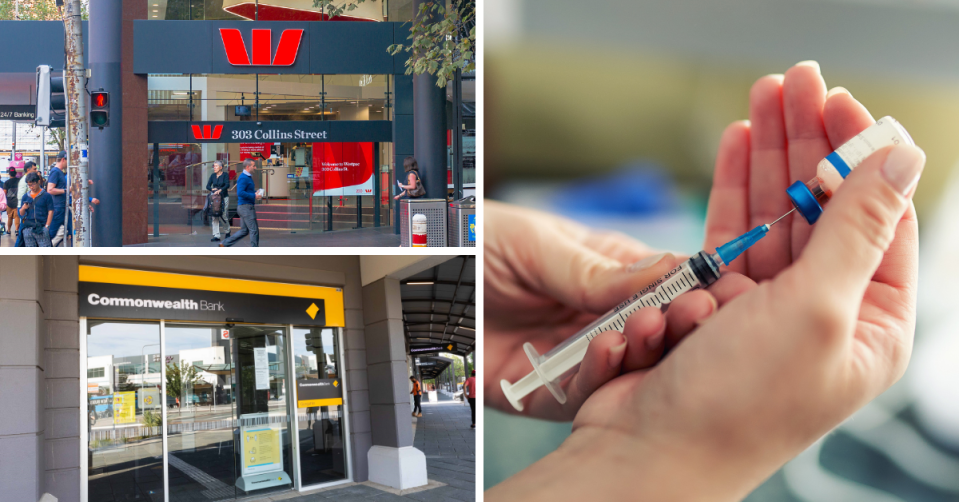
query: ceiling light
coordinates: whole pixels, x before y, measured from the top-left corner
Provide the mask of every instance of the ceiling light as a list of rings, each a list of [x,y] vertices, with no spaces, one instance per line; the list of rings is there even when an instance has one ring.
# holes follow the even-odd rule
[[[408,282],[404,284],[411,285],[432,285],[435,283],[431,281],[427,282]]]
[[[159,11],[157,10],[153,10],[154,13],[157,13]]]

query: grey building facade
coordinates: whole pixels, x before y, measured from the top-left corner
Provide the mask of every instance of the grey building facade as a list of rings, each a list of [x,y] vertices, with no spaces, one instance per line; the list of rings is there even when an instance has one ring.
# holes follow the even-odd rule
[[[254,426],[274,427],[261,435],[275,439],[281,453],[271,459],[287,477],[262,491],[305,490],[342,482],[371,480],[400,489],[427,483],[425,456],[412,446],[409,387],[409,342],[404,332],[401,280],[443,263],[455,257],[258,256],[206,257],[184,256],[9,256],[0,258],[0,458],[0,499],[14,501],[35,501],[48,492],[62,502],[123,499],[124,490],[144,494],[155,500],[186,500],[184,492],[202,490],[216,500],[228,500],[258,492],[258,467],[241,456],[252,447],[242,436]],[[199,291],[213,303],[217,281],[238,280],[255,286],[257,296],[272,295],[264,284],[280,285],[283,292],[322,287],[332,295],[325,305],[326,324],[317,316],[304,324],[257,323],[255,310],[247,310],[244,318],[227,318],[217,324],[186,319],[184,315],[163,313],[115,318],[97,317],[109,294],[90,287],[124,288],[136,292],[131,278],[141,273],[174,281],[157,287],[184,296],[184,291]],[[327,393],[307,396],[307,387],[339,381]],[[128,355],[118,346],[132,342]],[[340,308],[343,322],[334,321]]]

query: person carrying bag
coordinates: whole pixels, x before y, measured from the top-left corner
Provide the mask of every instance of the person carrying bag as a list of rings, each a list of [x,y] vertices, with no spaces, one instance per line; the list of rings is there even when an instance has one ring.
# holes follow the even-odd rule
[[[398,200],[407,194],[410,198],[417,198],[425,196],[426,192],[419,175],[417,162],[414,157],[410,156],[404,159],[404,170],[407,174],[407,184],[405,185],[399,180],[397,180],[397,185],[404,190],[393,199]]]

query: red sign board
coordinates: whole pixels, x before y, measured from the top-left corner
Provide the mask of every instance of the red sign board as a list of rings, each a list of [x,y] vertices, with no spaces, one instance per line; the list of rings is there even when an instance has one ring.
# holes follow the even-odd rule
[[[304,29],[288,29],[281,32],[279,41],[275,54],[271,54],[272,48],[272,29],[253,29],[251,37],[252,47],[250,52],[247,51],[247,46],[239,29],[231,28],[220,28],[220,34],[229,63],[234,66],[291,66],[295,62]]]
[[[369,142],[359,143],[313,143],[313,170],[314,196],[338,196],[373,195],[373,143]]]
[[[257,157],[253,154],[259,153],[265,159],[270,157],[271,153],[271,143],[240,143],[240,161],[248,159],[252,159],[256,160]]]

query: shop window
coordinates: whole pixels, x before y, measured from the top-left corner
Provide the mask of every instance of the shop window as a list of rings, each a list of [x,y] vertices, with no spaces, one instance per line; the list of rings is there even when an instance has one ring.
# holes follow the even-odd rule
[[[92,368],[87,370],[87,378],[100,378],[104,377],[105,372],[105,368],[101,367],[99,368]]]

